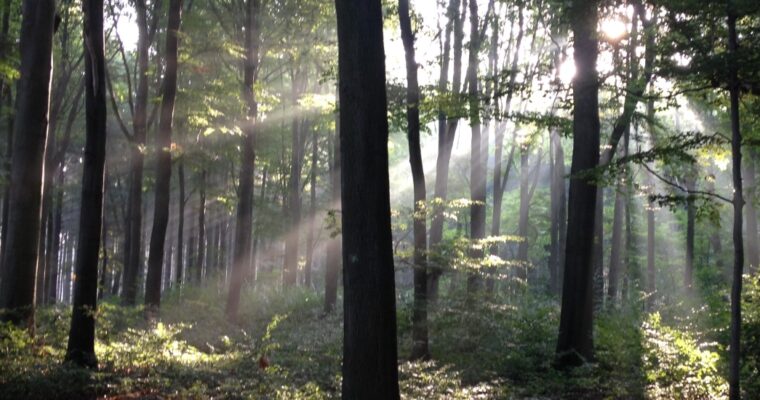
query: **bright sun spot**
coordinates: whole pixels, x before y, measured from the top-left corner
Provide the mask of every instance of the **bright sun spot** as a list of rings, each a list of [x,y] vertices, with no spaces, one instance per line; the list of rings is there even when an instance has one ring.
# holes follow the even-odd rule
[[[567,84],[571,83],[576,73],[576,67],[573,58],[569,58],[563,62],[560,66],[559,73],[559,77],[563,84]]]
[[[606,19],[602,21],[601,25],[601,29],[605,37],[610,40],[617,40],[623,37],[627,32],[627,24],[623,21],[619,19],[615,18],[616,19]]]
[[[135,49],[137,45],[139,33],[136,23],[133,17],[133,10],[131,6],[125,6],[121,11],[117,24],[117,32],[127,52]]]

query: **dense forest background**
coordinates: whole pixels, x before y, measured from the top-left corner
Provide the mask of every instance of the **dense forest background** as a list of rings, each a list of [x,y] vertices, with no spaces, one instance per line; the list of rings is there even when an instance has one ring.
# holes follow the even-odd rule
[[[125,0],[0,0],[0,399],[142,398],[407,399],[429,398],[760,399],[760,241],[756,176],[760,167],[760,4],[753,0]]]

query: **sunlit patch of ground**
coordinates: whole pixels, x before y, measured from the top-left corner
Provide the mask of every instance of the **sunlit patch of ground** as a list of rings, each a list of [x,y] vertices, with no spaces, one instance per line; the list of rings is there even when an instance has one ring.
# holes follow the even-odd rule
[[[157,323],[147,324],[139,311],[107,303],[100,308],[97,348],[100,370],[92,373],[62,365],[69,313],[65,308],[43,309],[39,314],[39,326],[36,338],[4,325],[0,331],[0,399],[187,399],[339,399],[342,322],[341,314],[323,315],[320,297],[312,291],[296,289],[285,294],[262,290],[245,293],[240,326],[226,323],[220,305],[223,299],[216,289],[208,288],[201,291],[186,291],[181,302],[170,296]],[[399,299],[400,385],[403,399],[607,399],[721,398],[726,393],[719,354],[686,332],[667,325],[660,317],[628,312],[602,313],[596,322],[597,361],[571,373],[558,372],[551,367],[558,314],[556,302],[545,299],[524,300],[506,305],[503,298],[480,301],[478,306],[467,306],[464,297],[456,296],[442,298],[430,315],[432,361],[406,362],[410,340],[410,304],[406,296]]]

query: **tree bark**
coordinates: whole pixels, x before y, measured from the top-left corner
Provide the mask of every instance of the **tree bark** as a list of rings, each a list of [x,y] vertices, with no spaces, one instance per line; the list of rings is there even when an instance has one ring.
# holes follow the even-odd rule
[[[745,168],[745,191],[746,201],[745,205],[746,213],[745,217],[746,223],[746,246],[747,264],[750,274],[754,274],[757,270],[760,263],[760,256],[758,247],[760,244],[760,240],[758,236],[758,224],[755,203],[757,193],[756,184],[756,169],[757,158],[754,150],[750,148],[747,153]]]
[[[339,233],[333,237],[332,234],[327,244],[325,266],[325,295],[324,310],[326,314],[334,311],[337,298],[338,278],[341,267],[341,258],[342,248],[340,235],[343,233]],[[332,138],[332,155],[329,168],[330,168],[331,207],[337,218],[342,217],[341,210],[341,204],[340,137],[340,118],[338,114],[336,121],[336,128]]]
[[[163,265],[166,234],[169,216],[171,169],[171,139],[176,95],[177,91],[179,35],[182,11],[182,0],[170,0],[166,40],[165,60],[166,64],[162,91],[163,93],[158,133],[156,140],[156,176],[153,225],[150,242],[145,300],[146,310],[146,316],[150,317],[160,306],[162,269]]]
[[[429,248],[435,250],[442,240],[445,218],[444,213],[447,196],[449,168],[454,139],[459,120],[459,116],[447,116],[444,110],[439,110],[438,116],[439,124],[438,152],[437,156],[434,195],[435,201],[442,203],[434,205],[430,231]],[[448,22],[446,28],[446,36],[442,58],[438,89],[440,93],[448,93],[458,101],[460,97],[462,70],[463,41],[464,35],[463,29],[466,7],[461,7],[461,0],[450,0],[448,8]],[[429,263],[428,301],[434,303],[438,297],[440,277],[443,271],[442,266],[435,263]],[[453,51],[453,64],[452,86],[450,91],[447,90],[450,59],[450,38],[452,31],[454,36]]]
[[[144,150],[147,134],[147,123],[149,52],[151,41],[149,33],[146,4],[145,0],[135,0],[136,21],[138,26],[137,61],[137,82],[134,111],[132,122],[133,130],[130,153],[129,190],[125,227],[126,231],[124,248],[125,254],[122,289],[122,304],[132,306],[136,304],[138,285],[138,276],[142,267],[142,223],[143,205],[142,198],[144,167]]]
[[[425,210],[426,192],[424,171],[420,143],[420,117],[419,113],[420,95],[418,79],[418,67],[415,54],[415,39],[411,24],[409,0],[399,0],[399,15],[401,36],[405,51],[407,82],[406,101],[407,133],[409,149],[409,157],[413,183],[413,228],[414,244],[413,267],[414,294],[412,324],[412,343],[411,359],[424,359],[429,357],[428,342],[427,311],[427,234]]]
[[[249,264],[253,210],[253,188],[255,155],[254,151],[258,105],[254,92],[254,85],[256,81],[259,62],[260,34],[260,0],[246,0],[245,43],[246,58],[243,72],[244,78],[243,97],[247,106],[246,122],[243,127],[242,161],[239,179],[237,219],[235,233],[232,277],[226,307],[226,315],[229,320],[236,321],[238,310],[240,293],[246,269]]]
[[[204,168],[201,173],[199,185],[199,207],[198,216],[197,257],[194,263],[190,264],[194,266],[195,278],[196,284],[200,286],[202,281],[202,275],[205,258],[206,244],[206,182],[207,172]],[[189,252],[189,254],[195,254],[196,252]]]
[[[486,166],[488,150],[487,136],[483,137],[481,130],[480,109],[480,94],[477,73],[479,66],[480,35],[479,28],[478,4],[476,0],[469,0],[470,22],[470,40],[467,79],[468,83],[469,113],[471,128],[470,188],[471,203],[470,208],[470,238],[474,241],[485,238],[486,222]],[[482,280],[477,273],[470,273],[468,277],[468,293],[472,294],[479,291]],[[485,254],[479,245],[471,249],[471,257],[477,259],[482,258]]]
[[[342,397],[346,399],[400,399],[398,381],[394,267],[391,229],[387,142],[388,138],[387,106],[385,86],[385,57],[383,43],[383,21],[381,0],[336,0],[339,54],[339,77],[341,108],[341,162],[352,167],[341,169],[344,284],[344,335]]]
[[[744,254],[742,225],[743,221],[742,210],[744,205],[741,172],[742,157],[741,153],[742,137],[740,126],[740,114],[739,110],[740,84],[738,76],[738,66],[735,58],[738,52],[738,39],[736,29],[737,14],[733,4],[730,0],[727,4],[728,44],[728,53],[731,58],[728,66],[729,72],[730,116],[732,136],[731,144],[732,150],[732,173],[734,194],[733,199],[733,234],[734,256],[731,295],[731,314],[729,352],[729,399],[734,400],[739,400],[741,396],[740,375],[741,347],[741,303],[742,281],[744,262]]]
[[[179,205],[178,217],[177,236],[176,263],[176,286],[178,290],[180,290],[183,282],[183,274],[184,260],[183,256],[184,240],[184,230],[186,198],[185,187],[184,162],[180,162],[178,166],[179,196],[178,207]]]
[[[568,207],[568,231],[574,233],[567,238],[561,312],[556,365],[561,368],[580,365],[594,358],[593,331],[593,260],[592,245],[593,239],[597,188],[594,182],[577,175],[595,168],[599,162],[600,122],[599,118],[598,89],[599,84],[596,69],[598,46],[596,30],[597,24],[597,0],[575,0],[571,8],[571,24],[574,35],[574,56],[577,72],[573,82],[574,113],[573,118],[573,150]]]
[[[74,284],[74,297],[66,360],[85,367],[97,368],[97,359],[94,351],[95,339],[95,315],[97,308],[98,266],[103,218],[103,198],[104,176],[106,153],[107,121],[103,0],[83,0],[84,26],[86,105],[86,141],[84,155],[81,202],[81,208],[79,225],[79,236],[76,259],[76,276]]]
[[[1,317],[3,321],[11,322],[18,326],[26,324],[29,328],[33,328],[35,295],[35,274],[40,236],[42,185],[45,149],[47,140],[50,85],[52,73],[52,53],[55,18],[55,0],[27,0],[23,2],[21,33],[21,58],[11,168],[7,237],[3,238],[6,246],[3,263],[7,267],[0,292],[0,307],[8,311]]]

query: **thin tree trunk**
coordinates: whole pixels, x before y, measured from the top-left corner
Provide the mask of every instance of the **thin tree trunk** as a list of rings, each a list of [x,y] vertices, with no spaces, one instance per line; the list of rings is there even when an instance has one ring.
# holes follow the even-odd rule
[[[202,273],[205,259],[206,243],[206,224],[205,220],[206,216],[206,180],[207,172],[205,169],[201,171],[199,186],[199,209],[198,216],[197,257],[194,263],[190,264],[195,266],[195,278],[196,284],[200,286],[202,282]],[[189,252],[189,254],[195,254],[195,252]]]
[[[177,239],[176,260],[176,286],[178,290],[180,290],[183,282],[183,273],[184,261],[183,257],[184,239],[185,205],[186,206],[185,182],[184,169],[184,163],[180,161],[178,166],[179,200],[178,205],[179,209],[178,214]]]
[[[405,51],[407,82],[406,100],[407,130],[414,195],[413,201],[414,269],[413,277],[414,285],[414,299],[412,321],[412,343],[411,359],[424,359],[429,356],[428,343],[427,310],[427,240],[425,208],[426,192],[424,171],[420,145],[420,117],[419,113],[420,95],[418,80],[418,67],[415,56],[415,39],[411,24],[409,0],[399,0],[399,13],[401,36]]]
[[[741,154],[742,136],[740,128],[739,100],[740,91],[737,62],[734,58],[729,64],[730,117],[732,136],[732,171],[734,195],[733,200],[733,234],[734,258],[731,294],[731,307],[729,377],[729,399],[734,400],[741,400],[740,376],[741,346],[741,303],[742,281],[744,262],[744,253],[742,231],[742,225],[743,221],[742,210],[744,204],[741,171]],[[730,0],[727,5],[728,15],[728,51],[730,56],[735,57],[738,51],[738,41],[736,29],[737,14],[733,4]]]
[[[433,209],[429,242],[429,248],[435,250],[443,238],[443,229],[445,220],[444,211],[447,197],[449,168],[454,139],[459,120],[457,116],[447,116],[443,110],[439,110],[439,129],[438,152],[436,164],[436,175],[434,191],[434,199],[439,203]],[[442,59],[438,90],[442,93],[450,93],[458,101],[460,97],[462,70],[463,41],[464,35],[463,29],[466,7],[461,7],[461,0],[450,0],[448,11],[448,21],[446,29],[446,40]],[[432,262],[429,266],[428,301],[434,303],[438,297],[440,277],[443,271],[442,266]],[[453,64],[452,86],[451,90],[447,92],[449,66],[450,38],[452,31],[454,36],[453,51]]]
[[[149,50],[151,43],[148,30],[147,10],[145,0],[135,0],[136,21],[138,26],[137,61],[137,83],[133,119],[133,133],[130,151],[130,164],[128,204],[125,223],[124,269],[122,282],[122,304],[132,306],[136,304],[138,284],[138,277],[142,268],[142,227],[143,205],[142,196],[144,168],[144,156],[143,149],[146,145],[147,125]]]
[[[97,359],[94,351],[95,339],[95,315],[97,307],[98,266],[103,218],[103,194],[106,151],[106,125],[107,121],[103,0],[85,0],[83,4],[84,20],[85,74],[86,96],[86,141],[84,155],[81,202],[81,209],[87,212],[80,212],[79,231],[71,326],[65,360],[87,367],[97,368]]]
[[[688,290],[692,288],[694,269],[694,252],[696,213],[696,208],[694,202],[694,196],[691,194],[687,194],[686,206],[687,210],[686,254],[684,273],[684,287]],[[695,167],[691,167],[695,170],[689,172],[689,175],[685,180],[686,189],[691,192],[696,189],[696,172]]]
[[[596,30],[598,17],[597,0],[577,0],[571,7],[571,24],[574,35],[574,57],[577,70],[573,83],[574,114],[573,119],[573,150],[568,207],[568,231],[574,233],[567,238],[563,290],[556,365],[560,367],[577,366],[594,358],[593,333],[593,241],[597,186],[592,182],[577,175],[595,168],[599,162],[600,125],[598,99],[598,78],[596,70],[598,47]]]
[[[19,326],[33,327],[35,295],[35,274],[40,236],[42,185],[45,147],[47,138],[53,39],[55,20],[55,0],[25,0],[23,4],[21,31],[21,48],[20,79],[18,83],[18,94],[11,166],[7,236],[3,238],[6,246],[3,262],[6,269],[0,292],[0,308],[8,310],[0,318]]]
[[[470,20],[470,44],[467,76],[469,103],[469,116],[471,127],[470,189],[471,202],[470,207],[470,238],[474,241],[485,238],[486,220],[486,165],[488,152],[487,147],[487,135],[484,139],[481,131],[480,108],[480,94],[477,73],[479,66],[480,37],[479,26],[478,5],[476,0],[469,0]],[[475,273],[470,273],[468,277],[468,293],[472,294],[480,289],[482,279]],[[471,250],[470,256],[476,259],[482,258],[484,254],[481,247],[477,246]]]
[[[760,256],[758,247],[760,244],[760,240],[758,236],[758,227],[757,214],[755,204],[757,192],[756,189],[756,173],[755,169],[757,161],[756,152],[750,148],[747,152],[745,171],[745,190],[746,202],[745,204],[746,214],[745,218],[746,222],[746,244],[747,264],[750,274],[754,274],[757,270],[760,263]]]
[[[326,314],[334,311],[337,299],[338,277],[341,267],[341,232],[333,236],[332,233],[327,244],[325,266],[325,295],[324,310]],[[340,136],[340,119],[338,114],[336,121],[336,128],[332,138],[332,156],[330,162],[330,170],[331,206],[332,210],[335,214],[335,218],[342,218],[341,205]]]
[[[176,95],[177,91],[179,34],[183,0],[170,0],[166,40],[165,60],[166,64],[162,89],[162,101],[158,134],[156,140],[157,147],[156,164],[156,175],[153,228],[151,234],[145,296],[146,316],[149,317],[160,308],[161,292],[161,282],[166,234],[169,216],[171,169],[171,139]]]
[[[246,59],[244,65],[244,85],[242,94],[247,106],[246,122],[243,127],[242,162],[239,179],[237,219],[235,231],[232,276],[225,312],[228,319],[232,321],[237,321],[240,293],[247,265],[249,265],[253,209],[253,186],[255,154],[254,149],[256,130],[255,126],[258,110],[258,106],[254,91],[254,85],[257,79],[257,73],[259,62],[260,20],[259,22],[260,4],[259,0],[246,0],[245,43]]]
[[[312,151],[311,158],[310,181],[310,207],[307,230],[305,270],[304,271],[304,286],[308,288],[312,287],[312,276],[314,248],[315,247],[314,238],[314,221],[316,217],[316,188],[318,155],[317,130],[312,127]]]

